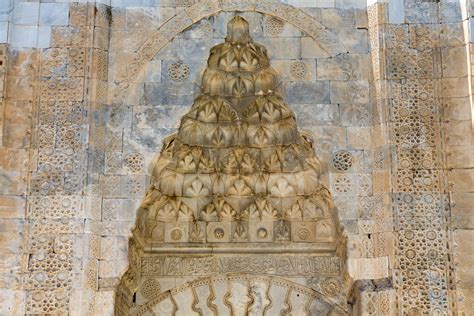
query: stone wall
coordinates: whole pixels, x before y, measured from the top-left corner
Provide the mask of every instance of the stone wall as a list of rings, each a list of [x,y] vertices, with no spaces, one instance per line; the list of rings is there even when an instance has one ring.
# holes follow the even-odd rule
[[[458,1],[429,1],[401,0],[366,4],[366,0],[270,1],[269,6],[256,6],[254,1],[138,0],[114,0],[101,3],[45,3],[12,1],[0,2],[0,117],[0,253],[5,260],[1,266],[0,314],[63,312],[80,315],[112,313],[114,288],[128,264],[127,243],[138,206],[148,186],[150,167],[160,151],[163,138],[176,130],[180,118],[193,102],[210,47],[224,40],[226,24],[238,8],[250,23],[254,40],[267,46],[271,61],[279,73],[285,98],[297,115],[299,128],[313,133],[318,156],[328,164],[326,179],[348,236],[349,271],[355,280],[382,279],[386,281],[363,281],[359,287],[362,312],[370,314],[407,313],[416,306],[422,312],[449,311],[467,314],[473,310],[472,233],[472,141],[470,16],[470,7]],[[297,18],[303,11],[307,20]]]

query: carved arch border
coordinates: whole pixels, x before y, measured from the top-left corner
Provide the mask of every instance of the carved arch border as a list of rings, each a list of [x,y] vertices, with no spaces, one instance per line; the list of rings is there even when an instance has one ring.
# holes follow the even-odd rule
[[[324,51],[331,57],[341,53],[347,52],[345,46],[341,43],[336,35],[331,32],[323,25],[314,18],[305,12],[292,6],[280,3],[268,1],[248,0],[201,0],[195,4],[182,10],[164,23],[155,33],[146,40],[138,50],[133,53],[131,63],[126,66],[124,79],[119,82],[119,96],[125,96],[135,78],[152,58],[172,40],[179,34],[189,27],[203,19],[218,13],[228,11],[251,12],[256,12],[276,17],[293,25],[303,31],[317,42]]]
[[[275,304],[269,293],[271,287],[279,287],[287,290],[285,297],[284,308],[291,310],[291,306],[289,294],[292,292],[306,296],[304,308],[308,316],[310,313],[309,307],[315,300],[325,305],[330,311],[330,315],[341,315],[339,316],[349,315],[349,311],[338,303],[336,300],[328,295],[280,276],[239,273],[229,273],[227,274],[219,274],[211,276],[200,277],[161,293],[136,309],[130,314],[137,316],[146,315],[156,315],[153,308],[165,301],[170,301],[165,306],[171,309],[170,314],[174,315],[184,301],[178,301],[174,296],[191,289],[193,300],[196,300],[196,288],[204,286],[209,288],[209,295],[207,303],[215,306],[213,302],[217,298],[213,288],[216,283],[224,283],[229,284],[235,282],[240,282],[247,285],[246,297],[253,299],[250,293],[251,282],[265,284],[267,296],[269,303],[265,306],[264,310]],[[231,304],[226,297],[229,292],[223,296],[225,306],[226,304],[229,309]],[[191,304],[193,311],[196,307],[195,302],[184,302],[184,304]],[[251,307],[251,303],[247,307]]]

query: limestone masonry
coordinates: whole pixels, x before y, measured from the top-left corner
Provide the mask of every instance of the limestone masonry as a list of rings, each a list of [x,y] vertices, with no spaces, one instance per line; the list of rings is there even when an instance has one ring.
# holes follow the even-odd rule
[[[474,150],[472,82],[474,4],[469,0],[123,0],[72,1],[0,0],[0,315],[474,315]]]

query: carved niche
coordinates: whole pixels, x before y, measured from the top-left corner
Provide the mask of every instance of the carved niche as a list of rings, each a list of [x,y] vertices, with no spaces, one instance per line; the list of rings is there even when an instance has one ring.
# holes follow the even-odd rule
[[[348,314],[347,295],[349,286],[345,271],[344,243],[330,192],[320,181],[322,166],[314,152],[313,143],[308,135],[298,131],[294,115],[278,91],[278,77],[268,60],[266,48],[254,42],[250,36],[248,22],[237,15],[228,24],[228,32],[225,42],[212,48],[202,80],[202,90],[189,111],[183,116],[178,132],[165,139],[163,149],[153,171],[153,182],[140,207],[130,243],[129,258],[130,264],[117,289],[115,310],[117,315],[137,314],[142,315],[243,315],[252,314],[271,315],[282,314],[303,315]]]

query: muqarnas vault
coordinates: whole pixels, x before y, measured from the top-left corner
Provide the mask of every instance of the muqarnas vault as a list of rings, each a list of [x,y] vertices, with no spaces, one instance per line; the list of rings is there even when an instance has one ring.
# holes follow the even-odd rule
[[[129,267],[117,289],[115,310],[117,315],[336,315],[351,314],[347,299],[349,284],[345,269],[344,241],[330,193],[321,181],[322,164],[315,155],[313,143],[308,135],[298,132],[294,115],[278,91],[278,75],[270,65],[265,47],[251,41],[248,22],[237,15],[228,24],[228,32],[225,42],[212,48],[202,80],[202,89],[188,113],[183,116],[178,133],[167,138],[153,171],[153,182],[138,212],[136,226],[130,240]]]

